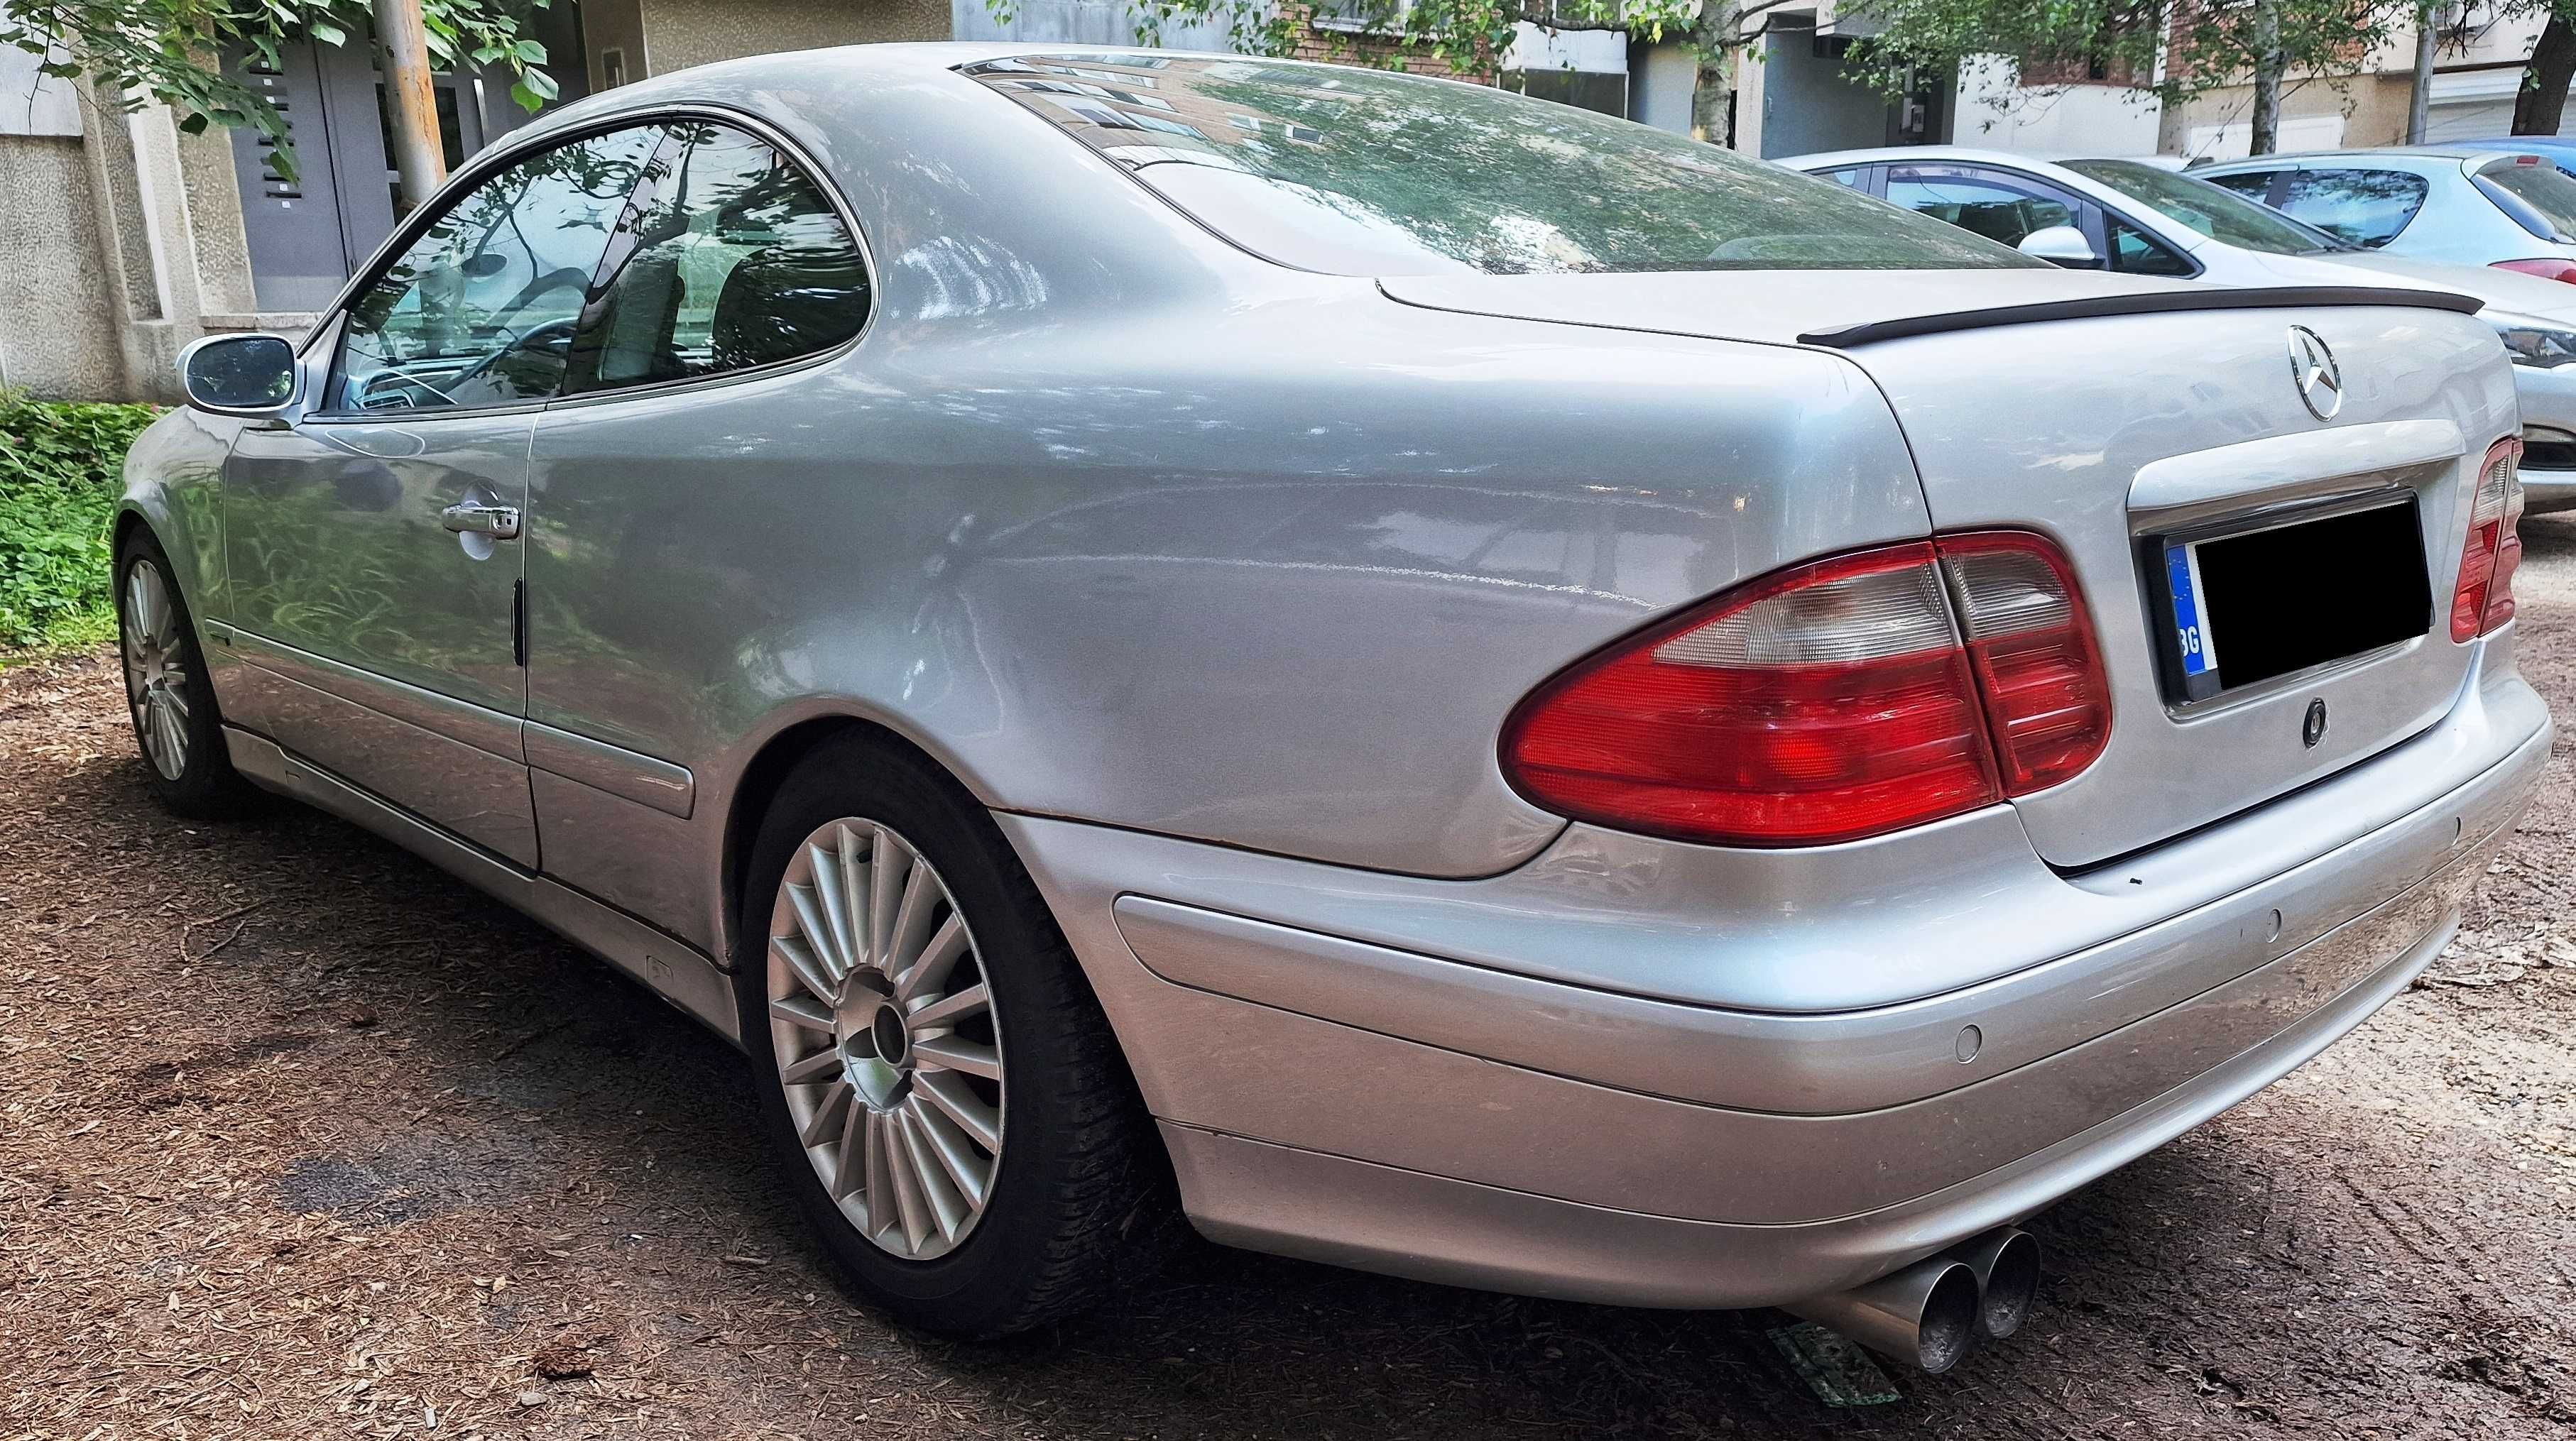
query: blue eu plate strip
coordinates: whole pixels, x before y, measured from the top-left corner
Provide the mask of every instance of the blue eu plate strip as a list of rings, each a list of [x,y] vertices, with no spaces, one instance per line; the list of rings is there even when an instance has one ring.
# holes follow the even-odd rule
[[[2165,556],[2177,641],[2186,677],[2199,677],[2216,669],[2214,645],[2205,620],[2195,546],[2180,543],[2167,545]]]

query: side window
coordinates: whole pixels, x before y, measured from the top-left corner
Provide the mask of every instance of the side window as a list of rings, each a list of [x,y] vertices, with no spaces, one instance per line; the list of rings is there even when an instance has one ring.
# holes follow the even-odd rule
[[[2078,223],[2072,206],[2032,190],[1987,178],[1939,173],[1925,168],[1899,167],[1889,171],[1885,198],[1891,202],[2012,247],[2036,230]]]
[[[643,194],[616,245],[615,271],[585,315],[570,360],[566,392],[581,393],[713,375],[801,358],[833,348],[859,333],[868,316],[873,296],[858,242],[816,184],[771,146],[738,131],[708,122],[679,122],[657,167],[669,175]]]
[[[331,410],[385,411],[491,406],[554,395],[591,282],[642,168],[664,134],[658,125],[609,132],[539,153],[496,173],[452,203],[353,302],[334,369]]]
[[[2280,172],[2276,170],[2260,170],[2248,172],[2200,177],[2211,183],[2233,191],[2257,203],[2266,203],[2274,179]]]
[[[1812,172],[1818,178],[1829,180],[1849,188],[1866,189],[1867,168],[1855,166]]]
[[[2281,210],[2352,244],[2378,248],[2396,237],[2411,222],[2425,201],[2429,184],[2424,177],[2400,171],[2357,169],[2302,170],[2291,176]]]
[[[2195,265],[2185,257],[2114,216],[2105,215],[2105,226],[2110,245],[2110,268],[2117,272],[2158,276],[2188,277],[2198,273]]]

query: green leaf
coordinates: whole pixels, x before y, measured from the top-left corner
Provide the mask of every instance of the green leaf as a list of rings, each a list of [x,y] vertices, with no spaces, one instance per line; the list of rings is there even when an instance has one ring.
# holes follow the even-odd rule
[[[517,41],[513,47],[513,51],[518,59],[530,65],[542,65],[547,61],[548,55],[544,45],[537,40],[524,38]]]
[[[322,19],[316,18],[307,23],[306,30],[315,41],[336,47],[344,45],[348,38],[347,32],[340,27]]]

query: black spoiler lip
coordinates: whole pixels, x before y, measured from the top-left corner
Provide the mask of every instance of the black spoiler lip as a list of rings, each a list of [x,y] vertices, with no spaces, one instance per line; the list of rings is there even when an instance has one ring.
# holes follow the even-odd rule
[[[2070,319],[2228,309],[2372,306],[2435,309],[2471,315],[2484,307],[2480,299],[2456,292],[2369,286],[2332,287],[2303,286],[2239,288],[2104,296],[1911,316],[1805,332],[1798,337],[1803,344],[1842,349],[1913,336]]]

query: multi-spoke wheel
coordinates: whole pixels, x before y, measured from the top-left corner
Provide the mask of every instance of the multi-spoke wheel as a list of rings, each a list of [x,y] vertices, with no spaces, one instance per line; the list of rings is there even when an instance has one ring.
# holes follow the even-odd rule
[[[765,1128],[800,1204],[854,1287],[910,1323],[954,1335],[993,1336],[1041,1325],[1078,1310],[1170,1235],[1169,1172],[1106,1024],[1056,924],[986,810],[934,764],[887,738],[855,730],[816,746],[781,780],[762,820],[746,876],[735,969],[744,1045],[759,1070]]]
[[[138,738],[147,759],[165,779],[176,781],[185,773],[188,756],[191,697],[196,688],[183,649],[179,615],[160,567],[149,559],[139,559],[126,570],[122,617],[122,652],[127,694]]]
[[[117,599],[121,664],[136,737],[152,787],[172,809],[194,818],[215,819],[241,813],[256,795],[234,770],[222,738],[216,703],[190,617],[164,552],[147,532],[136,531],[119,555]]]
[[[990,995],[966,920],[935,868],[898,832],[863,818],[830,821],[806,837],[790,862],[772,909],[766,973],[771,1044],[800,1140],[820,1180],[861,1234],[894,1255],[922,1260],[945,1254],[973,1230],[985,1209],[1003,1145],[1004,1063]]]

